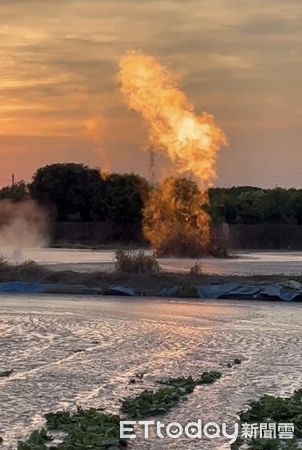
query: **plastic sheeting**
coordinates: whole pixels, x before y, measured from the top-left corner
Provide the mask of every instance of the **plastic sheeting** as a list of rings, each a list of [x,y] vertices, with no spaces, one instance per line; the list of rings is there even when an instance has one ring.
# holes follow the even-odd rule
[[[14,281],[10,282],[4,282],[0,283],[0,294],[28,294],[45,293],[78,295],[106,295],[129,296],[133,296],[137,295],[133,289],[121,286],[113,286],[104,292],[99,289],[95,288],[91,288],[79,285],[71,285],[59,283],[55,284],[37,283]]]
[[[218,299],[229,293],[233,290],[237,288],[237,285],[233,283],[224,283],[226,284],[207,285],[199,286],[197,289],[198,294],[200,298],[209,299]]]
[[[223,298],[236,299],[244,299],[248,300],[255,299],[260,299],[281,300],[285,301],[302,300],[302,284],[300,288],[296,286],[293,288],[287,286],[280,283],[276,283],[268,285],[246,284],[231,285],[229,282],[225,284],[211,285],[205,285],[198,287],[198,293],[200,298],[207,299],[219,299]]]
[[[198,297],[202,299],[234,299],[251,300],[255,299],[262,300],[276,300],[291,301],[295,300],[302,301],[302,284],[291,280],[289,280],[283,283],[261,284],[246,283],[242,284],[236,283],[226,283],[201,285],[196,288]],[[160,293],[161,296],[170,297],[176,297],[181,298],[184,290],[183,286],[179,285],[163,289]],[[187,285],[187,291],[193,292],[193,288],[191,291]]]
[[[0,294],[33,294],[42,293],[65,294],[72,294],[93,295],[97,295],[101,293],[99,289],[89,288],[84,286],[70,285],[58,283],[56,284],[37,283],[27,282],[13,281],[11,282],[4,282],[0,283]]]
[[[253,300],[251,299],[267,300],[302,301],[302,284],[295,282],[284,282],[264,285],[247,283],[245,284],[227,283],[203,285],[196,288],[198,297],[202,299],[240,299]],[[120,286],[113,286],[103,292],[99,289],[91,288],[83,286],[68,285],[59,283],[55,284],[32,283],[28,282],[13,281],[11,282],[4,282],[0,283],[0,294],[30,294],[43,293],[83,295],[106,295],[129,296],[135,296],[138,294],[131,288]],[[182,297],[183,286],[175,286],[164,290],[160,294],[161,296],[174,297]]]
[[[0,283],[0,293],[40,293],[44,292],[47,285],[44,285],[40,283],[32,283],[26,282],[14,281],[12,282],[4,282]]]
[[[104,291],[104,295],[108,295],[125,296],[135,296],[137,295],[133,289],[121,286],[113,286],[108,289],[109,290]]]

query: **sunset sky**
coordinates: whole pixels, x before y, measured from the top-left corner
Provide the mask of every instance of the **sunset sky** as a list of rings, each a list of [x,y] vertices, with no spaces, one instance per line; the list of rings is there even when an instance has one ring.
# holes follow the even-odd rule
[[[9,183],[10,175],[14,172],[17,178],[28,180],[37,168],[48,163],[63,161],[76,161],[114,171],[148,173],[148,154],[143,152],[146,142],[146,134],[139,117],[128,109],[116,83],[119,58],[129,50],[141,50],[154,56],[173,71],[197,112],[206,111],[214,115],[216,121],[228,137],[229,145],[222,150],[218,165],[217,185],[302,186],[302,0],[16,0],[0,0],[0,186]],[[163,176],[165,165],[163,159],[157,159],[157,177]]]

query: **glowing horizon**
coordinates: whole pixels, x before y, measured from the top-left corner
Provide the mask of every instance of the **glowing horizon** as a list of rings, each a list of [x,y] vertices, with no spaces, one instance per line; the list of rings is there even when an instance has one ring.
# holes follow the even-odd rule
[[[300,147],[302,132],[300,125],[302,97],[300,86],[302,59],[300,44],[302,32],[299,21],[302,13],[302,3],[296,0],[281,2],[273,0],[252,2],[232,0],[215,0],[211,3],[192,0],[187,2],[136,0],[101,2],[97,0],[68,0],[40,2],[36,0],[2,0],[0,12],[3,21],[0,44],[1,63],[0,74],[0,184],[7,184],[13,171],[18,179],[28,179],[37,168],[51,162],[64,161],[82,162],[94,166],[109,166],[114,171],[134,171],[146,176],[148,172],[148,158],[143,156],[141,150],[146,144],[146,132],[135,115],[128,112],[118,91],[116,77],[119,58],[129,49],[139,49],[156,57],[179,77],[189,98],[193,101],[200,116],[204,110],[210,111],[230,139],[230,147],[219,160],[217,185],[248,184],[264,186],[301,186],[299,169],[302,158]],[[158,179],[166,163],[164,159],[158,161],[157,173]]]

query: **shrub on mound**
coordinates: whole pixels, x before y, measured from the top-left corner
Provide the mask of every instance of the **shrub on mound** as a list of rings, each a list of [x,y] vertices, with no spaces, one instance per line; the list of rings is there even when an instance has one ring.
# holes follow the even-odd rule
[[[159,265],[154,255],[145,255],[144,251],[124,250],[115,250],[115,269],[117,272],[132,273],[142,274],[143,273],[155,273],[159,272]]]

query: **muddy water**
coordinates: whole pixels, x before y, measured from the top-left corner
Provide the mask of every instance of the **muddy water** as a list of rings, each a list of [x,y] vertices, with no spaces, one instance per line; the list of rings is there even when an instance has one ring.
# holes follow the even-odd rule
[[[108,411],[119,412],[119,399],[148,387],[154,387],[157,379],[169,376],[196,375],[205,370],[217,369],[223,372],[223,378],[213,386],[197,388],[187,401],[182,403],[164,418],[166,424],[173,420],[184,424],[189,420],[198,420],[233,423],[236,415],[249,401],[265,393],[288,394],[302,384],[302,310],[299,304],[224,301],[214,302],[177,302],[161,300],[83,298],[76,299],[57,296],[54,300],[49,296],[0,298],[0,371],[15,368],[11,378],[0,379],[0,434],[4,439],[4,449],[16,448],[16,441],[24,437],[33,429],[43,424],[42,414],[62,408],[74,408],[77,403],[86,406],[104,406]],[[208,441],[143,439],[133,441],[131,449],[207,449],[230,448],[223,440]],[[146,373],[142,384],[128,385],[128,381],[137,371]],[[243,364],[232,369],[226,368],[226,363],[236,357],[242,358]]]
[[[242,253],[233,254],[233,259],[202,258],[200,262],[204,270],[209,274],[232,275],[248,275],[252,274],[259,275],[270,275],[274,274],[293,275],[298,275],[302,274],[302,252],[256,252]],[[21,251],[8,250],[5,256],[13,260],[22,261],[30,259],[47,266],[54,270],[62,270],[69,269],[77,271],[90,271],[111,270],[113,266],[114,256],[114,252],[110,250],[93,251],[87,250],[53,249],[24,249]],[[160,258],[159,262],[163,270],[175,272],[183,272],[188,271],[197,260],[186,258],[182,259],[176,258]]]

